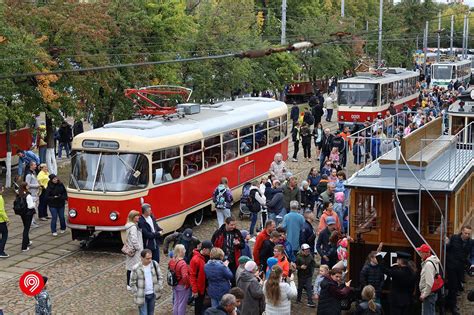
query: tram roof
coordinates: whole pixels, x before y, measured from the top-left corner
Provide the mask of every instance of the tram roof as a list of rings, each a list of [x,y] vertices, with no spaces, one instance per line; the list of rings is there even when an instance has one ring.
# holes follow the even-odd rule
[[[107,124],[103,127],[91,130],[80,134],[74,138],[73,147],[82,147],[82,141],[87,139],[96,140],[114,140],[126,142],[134,142],[142,140],[148,143],[152,141],[173,137],[175,141],[174,145],[180,144],[180,136],[182,140],[189,138],[189,141],[194,141],[199,138],[211,136],[229,130],[237,129],[263,121],[268,119],[286,114],[288,110],[286,104],[283,102],[267,98],[242,98],[234,101],[229,101],[208,105],[202,105],[199,113],[187,115],[183,118],[174,118],[170,120],[166,120],[161,117],[156,117],[152,119],[139,119],[118,121]]]
[[[381,76],[370,73],[358,73],[357,76],[340,80],[339,79],[338,84],[343,83],[387,83],[414,77],[420,74],[416,71],[407,70],[403,68],[391,68],[386,72],[381,75]]]

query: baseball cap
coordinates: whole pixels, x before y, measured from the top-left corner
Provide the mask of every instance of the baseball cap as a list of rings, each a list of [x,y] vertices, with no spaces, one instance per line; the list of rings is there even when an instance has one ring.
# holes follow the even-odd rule
[[[238,260],[239,264],[246,264],[249,260],[250,262],[251,258],[247,256],[240,256]]]
[[[336,224],[336,220],[331,216],[330,216],[326,218],[326,224],[329,225]]]
[[[247,262],[246,263],[244,267],[246,271],[253,272],[256,270],[257,266],[255,262],[251,260]]]
[[[201,249],[212,249],[213,247],[213,245],[211,241],[207,240],[206,240],[202,242],[201,245]]]
[[[307,244],[302,244],[301,247],[302,250],[310,249],[310,246]]]
[[[183,235],[183,239],[187,241],[190,241],[192,238],[193,234],[193,230],[190,228],[188,228],[184,230]]]
[[[416,248],[417,251],[423,253],[429,253],[431,252],[431,248],[426,244],[421,245],[420,247]]]

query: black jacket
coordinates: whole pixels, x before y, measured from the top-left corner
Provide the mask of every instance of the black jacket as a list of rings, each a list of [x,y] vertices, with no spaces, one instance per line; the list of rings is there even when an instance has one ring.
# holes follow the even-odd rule
[[[324,133],[323,133],[321,145],[321,148],[322,152],[328,155],[329,155],[331,151],[333,146],[333,142],[334,136],[331,134],[327,135]]]
[[[306,220],[305,221],[301,230],[299,239],[301,244],[307,243],[310,247],[311,253],[313,253],[315,245],[316,234],[313,227],[311,223]]]
[[[329,240],[331,233],[328,227],[325,228],[325,229],[320,232],[318,238],[316,248],[317,251],[320,256],[329,256],[330,247]]]
[[[297,121],[299,117],[299,107],[297,105],[293,105],[295,106],[292,106],[290,114],[290,119],[293,121]]]
[[[51,181],[49,181],[46,190],[46,197],[47,203],[50,208],[63,208],[67,199],[67,192],[65,187],[63,183],[59,182],[55,184]]]
[[[78,136],[77,135],[82,133],[84,132],[83,125],[82,121],[80,120],[78,121],[76,121],[73,126],[73,130],[74,136]]]
[[[64,143],[71,142],[73,137],[72,133],[72,129],[70,125],[68,124],[63,124],[59,129],[58,133],[59,135],[59,139],[58,139],[60,143]]]
[[[416,275],[408,266],[400,266],[396,265],[392,267],[388,268],[384,264],[383,258],[379,255],[376,256],[378,262],[382,267],[384,272],[387,276],[391,277],[391,289],[389,294],[390,302],[395,307],[400,307],[410,305],[412,302],[412,298],[416,284],[417,280]]]
[[[183,233],[175,232],[165,237],[163,244],[163,253],[168,256],[168,252],[171,244],[172,249],[178,244],[184,245],[186,251],[184,259],[189,266],[189,264],[193,256],[193,252],[201,242],[199,239],[194,236],[192,236],[190,240],[185,240]]]
[[[463,241],[460,234],[452,235],[449,242],[447,245],[447,261],[446,265],[448,269],[464,269],[466,265],[470,265],[469,258],[473,244],[474,242],[470,239]]]
[[[155,231],[156,232],[152,232],[152,230],[149,224],[148,224],[143,216],[140,216],[140,218],[138,224],[139,227],[142,231],[143,240],[143,244],[144,248],[152,250],[155,250],[159,248],[159,241],[161,236],[159,232],[163,230],[157,225],[156,220],[152,214],[151,216]]]
[[[271,257],[273,257],[274,253],[273,253],[275,245],[271,240],[264,240],[259,254],[259,260],[262,267],[261,270],[265,272],[267,267],[267,259]]]
[[[351,288],[344,285],[340,285],[328,276],[323,279],[321,283],[321,290],[317,310],[317,314],[326,315],[341,315],[341,300],[345,299],[351,294],[352,290]]]
[[[332,147],[337,147],[340,154],[341,153],[345,150],[346,145],[345,144],[345,140],[339,135],[337,135],[337,136],[333,138],[332,143]]]
[[[276,188],[278,189],[274,189],[272,198],[269,201],[267,198],[267,210],[269,213],[278,214],[280,213],[284,206],[284,198],[281,188]]]
[[[381,297],[381,294],[384,281],[384,275],[382,266],[378,265],[373,265],[367,262],[363,267],[360,273],[360,284],[362,288],[367,285],[371,285],[375,288],[377,297]]]
[[[316,104],[312,109],[312,114],[314,117],[316,121],[320,121],[322,116],[323,116],[324,112],[322,104]]]
[[[382,309],[380,304],[376,303],[376,310],[375,312],[370,310],[367,301],[364,301],[357,306],[356,310],[355,315],[365,315],[378,314],[376,315],[382,314]]]
[[[311,278],[313,274],[316,267],[316,264],[312,255],[304,255],[301,251],[297,253],[296,262],[296,267],[298,271],[297,275],[299,279],[304,279]],[[306,265],[306,269],[302,269],[301,267],[302,265]]]

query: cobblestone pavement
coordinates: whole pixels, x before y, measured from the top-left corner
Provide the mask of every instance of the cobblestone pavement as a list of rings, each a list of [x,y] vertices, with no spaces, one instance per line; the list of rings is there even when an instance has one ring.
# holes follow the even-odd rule
[[[48,287],[52,300],[54,314],[136,314],[137,310],[133,302],[132,296],[126,291],[124,258],[120,251],[120,243],[108,241],[100,242],[89,250],[81,250],[78,241],[72,241],[70,232],[53,237],[50,232],[49,222],[39,221],[40,227],[31,230],[31,239],[33,243],[29,252],[23,253],[20,249],[22,225],[19,217],[13,214],[12,205],[14,196],[12,192],[7,192],[5,196],[5,203],[11,222],[9,229],[10,236],[7,243],[6,252],[11,255],[8,259],[0,259],[0,309],[4,310],[5,314],[29,314],[34,313],[34,299],[23,295],[18,286],[18,279],[23,272],[33,269],[49,277]],[[202,225],[194,228],[194,234],[202,240],[209,239],[217,227],[215,215],[205,219]],[[171,292],[170,287],[165,283],[162,298],[158,300],[155,308],[156,314],[172,314]],[[299,164],[288,161],[288,165],[293,173],[300,176],[300,180],[305,177],[308,171],[315,163],[304,162],[301,156]],[[316,310],[307,307],[303,304],[292,304],[292,314],[300,315],[305,314],[315,314]],[[59,176],[64,179],[68,178],[69,166],[67,161],[62,160],[60,164]],[[248,229],[251,221],[245,218],[237,224],[240,229]],[[160,264],[164,273],[166,269],[168,258],[163,258]],[[194,314],[194,308],[188,307],[187,314]],[[234,207],[233,213],[238,219],[238,208]],[[335,129],[337,124],[331,123],[331,129]],[[472,287],[472,279],[467,279],[471,282],[466,286]],[[466,311],[473,304],[465,306]]]

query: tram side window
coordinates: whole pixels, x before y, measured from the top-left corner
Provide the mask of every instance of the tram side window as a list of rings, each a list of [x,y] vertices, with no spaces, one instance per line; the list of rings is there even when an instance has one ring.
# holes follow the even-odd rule
[[[224,154],[223,158],[224,162],[231,160],[237,157],[238,155],[238,147],[237,130],[231,130],[233,131],[225,132],[223,135],[223,150]]]
[[[173,147],[167,149],[161,150],[153,153],[152,158],[152,175],[153,183],[156,185],[176,179],[181,176],[181,170],[180,147]]]
[[[398,80],[398,98],[402,98],[404,95],[404,80],[400,80],[399,82]]]
[[[195,142],[188,144],[183,147],[183,175],[188,176],[196,173],[202,170],[203,165],[202,154],[202,144],[200,140]]]
[[[268,134],[269,140],[269,144],[272,144],[276,142],[280,141],[280,119],[278,118],[274,118],[276,119],[270,119],[268,122],[268,127],[269,129]]]
[[[358,231],[370,231],[379,227],[379,220],[377,207],[378,203],[378,196],[373,194],[367,193],[358,193],[356,199],[357,210],[355,216],[355,223]]]
[[[241,154],[245,154],[250,152],[253,151],[253,126],[248,126],[250,127],[245,127],[241,129],[240,130],[240,139],[239,143],[240,151]]]
[[[382,89],[381,92],[381,104],[386,104],[390,102],[389,97],[388,89],[388,85],[386,84],[381,84]]]
[[[285,116],[282,116],[282,120],[281,129],[282,138],[286,137],[288,132],[287,119],[287,115],[283,115]]]
[[[220,164],[222,159],[221,150],[221,142],[220,135],[210,137],[204,140],[204,163],[205,168],[213,167],[214,166]]]
[[[263,122],[262,122],[255,125],[255,149],[264,148],[267,144],[267,136],[268,132],[267,127],[267,121]]]

